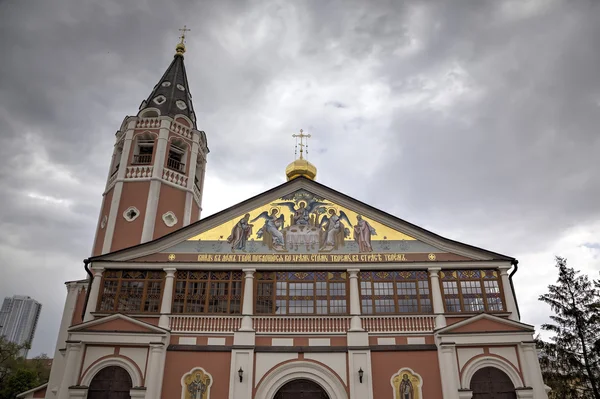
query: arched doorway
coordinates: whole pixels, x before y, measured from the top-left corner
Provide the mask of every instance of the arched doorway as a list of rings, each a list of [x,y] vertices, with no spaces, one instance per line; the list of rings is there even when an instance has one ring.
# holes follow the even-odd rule
[[[116,366],[109,366],[99,371],[92,380],[89,386],[87,399],[131,399],[130,392],[132,386],[132,381],[130,375],[124,368]]]
[[[473,393],[472,399],[516,399],[515,388],[511,380],[504,372],[497,368],[493,367],[485,367],[475,372],[470,383],[470,388]]]
[[[323,388],[315,382],[305,379],[297,379],[287,383],[280,388],[274,398],[275,399],[329,399],[329,397]]]

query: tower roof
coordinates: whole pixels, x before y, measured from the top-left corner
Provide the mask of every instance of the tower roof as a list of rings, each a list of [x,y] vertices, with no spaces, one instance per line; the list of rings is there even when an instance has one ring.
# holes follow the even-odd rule
[[[196,117],[193,109],[192,98],[189,87],[184,61],[185,46],[183,42],[184,37],[183,34],[181,40],[176,47],[176,53],[173,60],[149,96],[140,107],[140,111],[149,108],[155,108],[160,110],[160,115],[173,117],[178,114],[184,115],[192,120],[195,129],[196,127]]]

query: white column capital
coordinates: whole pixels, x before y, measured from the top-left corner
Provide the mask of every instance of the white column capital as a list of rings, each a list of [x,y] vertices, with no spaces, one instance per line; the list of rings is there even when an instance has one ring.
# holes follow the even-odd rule
[[[245,274],[245,278],[253,279],[254,278],[254,274],[256,271],[256,269],[242,269],[242,270]]]
[[[358,274],[360,271],[360,269],[347,269],[347,271],[349,278],[358,278]]]
[[[133,399],[142,399],[146,398],[146,388],[141,388],[137,387],[130,390],[130,397]]]
[[[510,268],[510,266],[502,266],[498,267],[500,274],[502,276],[508,275],[508,271]]]
[[[175,274],[177,270],[176,268],[163,268],[163,270],[166,274],[166,278],[174,278]]]
[[[67,352],[81,351],[80,350],[82,349],[83,345],[82,341],[68,341],[66,342],[66,346]]]
[[[433,277],[438,277],[439,275],[440,270],[441,272],[441,267],[429,267],[428,270],[430,276]]]
[[[105,268],[103,267],[92,267],[91,270],[94,276],[95,277],[99,277],[101,278],[103,273],[105,270]]]

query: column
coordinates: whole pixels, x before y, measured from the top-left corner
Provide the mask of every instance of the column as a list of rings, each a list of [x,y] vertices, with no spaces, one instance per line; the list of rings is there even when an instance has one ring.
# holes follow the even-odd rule
[[[67,341],[66,363],[63,377],[57,397],[59,399],[69,399],[69,387],[72,386],[77,385],[78,379],[80,372],[82,349],[83,345],[81,341]]]
[[[459,389],[460,385],[456,353],[456,349],[454,344],[440,344],[438,347],[438,358],[440,370],[443,395],[443,399],[459,399]]]
[[[240,331],[253,331],[252,318],[253,312],[254,296],[253,292],[254,284],[254,277],[255,269],[243,269],[245,276],[244,291],[242,307],[242,317],[243,315]]]
[[[510,266],[506,267],[499,267],[502,284],[505,303],[505,310],[510,313],[509,319],[516,321],[520,321],[519,320],[518,314],[516,306],[516,300],[513,294],[508,274],[508,270],[510,269]]]
[[[361,315],[360,302],[360,297],[358,279],[358,275],[359,269],[348,269],[347,272],[349,277],[350,293],[350,310],[351,320],[350,331],[363,331],[360,315]]]
[[[161,399],[162,381],[164,372],[165,362],[164,356],[165,348],[163,343],[150,343],[150,347],[147,372],[145,377],[146,393],[146,399]]]
[[[442,295],[440,287],[439,276],[439,271],[442,269],[438,267],[428,268],[431,284],[432,301],[433,311],[436,316],[435,324],[435,328],[438,329],[446,326],[446,320],[444,314],[444,304]]]
[[[84,322],[93,320],[94,318],[91,313],[96,311],[97,307],[98,298],[100,293],[100,287],[104,270],[104,268],[100,267],[92,267],[93,278],[88,299],[88,301],[84,317]]]
[[[165,282],[160,311],[159,327],[169,329],[169,316],[171,313],[171,309],[173,296],[174,280],[176,269],[174,268],[166,268],[162,270],[164,270],[166,274]]]
[[[525,386],[532,388],[533,392],[525,390],[517,391],[517,397],[541,399],[547,399],[547,394],[545,389],[545,385],[543,381],[535,344],[535,342],[521,342],[519,345],[519,350],[521,357],[524,382]]]

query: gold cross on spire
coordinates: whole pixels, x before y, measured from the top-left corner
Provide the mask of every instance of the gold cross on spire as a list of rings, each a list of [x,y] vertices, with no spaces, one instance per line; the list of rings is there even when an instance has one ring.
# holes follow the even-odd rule
[[[303,148],[308,145],[303,143],[303,139],[306,138],[308,142],[308,138],[312,138],[310,134],[303,134],[303,130],[301,128],[300,130],[300,134],[293,134],[292,137],[296,138],[300,138],[300,144],[296,144],[300,146],[300,159],[303,159]]]
[[[191,31],[191,29],[188,29],[186,25],[181,29],[178,31],[182,32],[180,36],[180,42],[177,44],[176,49],[176,53],[182,55],[185,53],[185,39],[186,33],[187,31]]]

